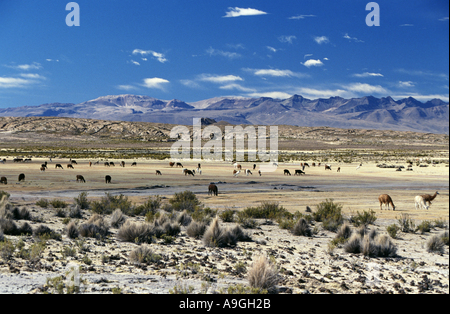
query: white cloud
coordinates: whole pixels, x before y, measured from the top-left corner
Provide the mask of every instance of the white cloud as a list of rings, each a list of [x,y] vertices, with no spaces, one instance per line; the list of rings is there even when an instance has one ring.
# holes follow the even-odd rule
[[[364,41],[357,39],[359,38],[349,36],[349,34],[347,33],[342,37],[349,40],[350,41],[359,42],[363,43]]]
[[[243,79],[241,77],[232,75],[220,76],[214,75],[216,76],[205,74],[204,74],[200,76],[200,80],[202,81],[216,83],[220,83],[218,84],[224,83],[238,81],[243,81]]]
[[[248,94],[248,97],[267,97],[275,99],[286,99],[291,97],[295,94],[291,94],[284,92],[274,91],[272,92],[256,92]]]
[[[448,22],[449,21],[449,17],[444,17],[438,20],[441,21]]]
[[[211,56],[222,56],[231,59],[240,58],[241,56],[241,54],[233,52],[229,52],[216,49],[215,49],[211,47],[205,51],[205,52]]]
[[[316,15],[296,15],[298,16],[294,16],[287,18],[290,19],[298,20],[300,19],[304,19],[308,17],[316,17]]]
[[[42,68],[42,66],[40,63],[34,62],[31,64],[13,65],[5,65],[6,67],[14,69],[26,71],[31,70],[38,70]]]
[[[364,83],[351,83],[353,84],[346,85],[345,88],[350,91],[358,93],[362,93],[366,95],[371,94],[382,94],[386,95],[390,93],[386,90],[386,89],[379,85],[376,85],[376,86]]]
[[[27,73],[23,73],[21,74],[20,75],[20,76],[28,79],[44,79],[46,78],[38,74]]]
[[[246,71],[252,72],[254,75],[258,76],[262,76],[283,77],[304,77],[309,76],[301,73],[297,73],[290,70],[268,69],[243,69]]]
[[[399,81],[399,86],[402,87],[413,87],[416,85],[411,81]]]
[[[403,24],[399,26],[403,27],[411,27],[415,25],[412,24]]]
[[[385,77],[381,74],[379,73],[375,73],[366,72],[358,74],[353,74],[352,76],[361,78],[368,77]]]
[[[236,8],[229,7],[228,10],[229,10],[224,17],[228,18],[229,17],[249,16],[258,15],[264,15],[268,13],[256,9],[250,8],[244,8],[234,7]]]
[[[135,90],[138,88],[132,85],[119,85],[115,87],[118,89],[123,90],[129,91],[134,90]]]
[[[309,60],[305,61],[307,62],[301,63],[305,66],[309,68],[309,67],[314,66],[322,66],[324,65],[322,61],[320,60],[309,59]]]
[[[36,82],[36,81],[28,79],[17,78],[9,77],[0,77],[0,88],[23,88],[27,86]]]
[[[155,59],[162,63],[164,63],[168,61],[165,56],[164,54],[156,52],[151,50],[146,50],[136,49],[131,53],[134,55],[140,54],[141,56],[145,56],[149,55],[153,57]]]
[[[244,87],[238,84],[229,84],[227,85],[221,86],[220,89],[227,90],[238,90],[244,92],[254,92],[257,90],[253,89]]]
[[[193,80],[185,79],[187,80],[180,80],[180,83],[186,86],[186,87],[193,88],[199,88],[201,87],[200,84],[199,84]]]
[[[144,84],[141,85],[147,88],[149,88],[164,89],[164,85],[170,83],[169,81],[161,78],[156,78],[146,78],[142,81],[144,81]]]
[[[268,46],[265,47],[272,52],[275,52],[273,53],[277,52],[277,48],[276,50],[275,48]]]
[[[316,37],[313,39],[317,42],[315,43],[321,44],[330,42],[329,41],[329,39],[325,36],[319,36],[317,37]]]
[[[129,62],[135,65],[140,66],[140,63],[136,61],[132,60]]]
[[[286,36],[287,35],[283,35],[278,38],[279,41],[283,43],[287,43],[291,44],[294,42],[292,41],[296,39],[296,36],[292,35]]]

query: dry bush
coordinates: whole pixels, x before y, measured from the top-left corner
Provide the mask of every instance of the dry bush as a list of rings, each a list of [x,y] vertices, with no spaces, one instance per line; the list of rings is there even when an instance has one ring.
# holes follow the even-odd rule
[[[312,234],[312,232],[307,222],[304,218],[300,218],[295,224],[293,227],[292,232],[293,234],[297,236],[301,236],[310,237]]]
[[[219,219],[220,218],[216,217],[205,232],[203,236],[203,244],[208,247],[223,247],[227,245],[228,240],[225,233],[225,230],[222,229],[219,224]]]
[[[154,226],[146,223],[133,223],[128,220],[122,226],[119,230],[117,234],[118,239],[123,242],[144,243],[152,243],[152,239],[154,235]]]
[[[205,232],[207,226],[205,222],[198,222],[194,220],[193,220],[189,225],[186,230],[188,236],[194,238],[198,239],[202,238]]]
[[[67,225],[66,230],[66,234],[70,239],[74,239],[78,237],[79,236],[79,232],[77,227],[75,223],[75,222],[72,221]]]
[[[265,289],[269,291],[274,290],[281,278],[275,265],[270,262],[268,258],[264,255],[263,255],[256,258],[256,259],[252,264],[248,271],[247,277],[250,285],[253,288]]]
[[[112,214],[110,219],[110,223],[113,228],[119,228],[125,223],[126,219],[125,215],[124,215],[120,209],[116,209]]]
[[[357,233],[354,233],[349,239],[344,246],[344,251],[348,253],[357,254],[361,252],[361,235]]]
[[[94,214],[88,221],[87,223],[80,225],[79,229],[79,233],[82,237],[95,238],[105,238],[109,233],[109,227],[105,222],[102,216],[97,214]]]
[[[346,221],[339,229],[337,233],[336,238],[341,238],[346,240],[350,238],[353,232],[350,226]]]
[[[137,248],[131,252],[129,257],[131,261],[136,263],[143,264],[149,264],[160,261],[161,260],[161,256],[157,254],[153,253],[155,252],[148,246],[146,245],[142,245]]]
[[[354,233],[350,238],[344,246],[344,251],[348,253],[358,254],[361,253],[366,256],[371,257],[395,257],[397,252],[397,248],[392,242],[390,237],[386,235],[376,236],[373,237],[369,234],[362,236],[358,233]]]
[[[192,220],[192,218],[185,209],[183,212],[179,214],[176,218],[176,220],[180,225],[185,226],[189,226]]]
[[[440,236],[434,235],[428,240],[426,244],[427,252],[432,253],[443,253],[444,251],[444,242]]]

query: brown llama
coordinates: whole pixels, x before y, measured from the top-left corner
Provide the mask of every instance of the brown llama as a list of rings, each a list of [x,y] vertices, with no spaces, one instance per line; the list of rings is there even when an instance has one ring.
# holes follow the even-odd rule
[[[325,165],[325,170],[330,170],[331,171],[332,170],[330,165]]]
[[[125,167],[125,161],[121,161],[120,165],[121,167]]]
[[[111,184],[111,180],[112,180],[111,176],[107,175],[105,177],[105,183],[107,184]]]
[[[195,174],[190,170],[186,169],[184,172],[186,177],[186,175],[189,175],[195,176]]]
[[[7,178],[5,177],[1,177],[0,180],[0,184],[4,184],[7,185]]]
[[[76,182],[79,182],[86,183],[86,182],[83,176],[81,175],[77,175],[76,178]]]
[[[92,167],[92,162],[89,162],[89,167]]]
[[[157,170],[156,171],[156,175],[162,175],[161,171]]]
[[[214,184],[210,184],[208,188],[208,195],[218,196],[218,187]]]
[[[41,166],[40,170],[41,172],[45,172],[46,168],[47,167],[43,167]]]
[[[25,174],[21,173],[23,174],[19,174],[18,178],[18,182],[25,181]]]
[[[425,202],[426,204],[427,202],[429,207],[431,205],[431,201],[432,201],[438,196],[436,195],[440,195],[439,194],[437,190],[434,194],[435,195],[424,194],[426,195],[421,195],[423,199]]]
[[[395,211],[395,206],[390,196],[386,194],[381,194],[378,199],[380,203],[380,210],[384,210],[382,208],[383,203],[384,204],[387,206],[387,210],[389,210],[389,205],[392,205],[393,210]]]
[[[73,164],[68,164],[67,167],[67,169],[73,169],[75,168],[71,165]]]
[[[175,165],[175,163],[174,162],[170,162],[169,165],[170,167],[174,167]]]
[[[341,170],[341,168],[339,166],[337,169],[337,172],[340,172]]]

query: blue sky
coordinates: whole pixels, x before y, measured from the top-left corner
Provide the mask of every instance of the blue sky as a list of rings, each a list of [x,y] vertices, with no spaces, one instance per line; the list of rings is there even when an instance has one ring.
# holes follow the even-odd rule
[[[365,9],[370,1],[350,0],[323,1],[223,0],[128,0],[77,0],[80,10],[80,26],[66,26],[68,0],[0,0],[0,108],[56,102],[78,103],[107,95],[131,94],[144,95],[166,100],[175,99],[191,102],[221,96],[232,96],[287,98],[296,93],[310,99],[338,96],[347,98],[371,95],[378,97],[391,96],[396,99],[412,96],[422,101],[434,98],[449,99],[449,2],[442,0],[376,1],[380,9],[380,26],[366,26],[366,16],[372,12]]]

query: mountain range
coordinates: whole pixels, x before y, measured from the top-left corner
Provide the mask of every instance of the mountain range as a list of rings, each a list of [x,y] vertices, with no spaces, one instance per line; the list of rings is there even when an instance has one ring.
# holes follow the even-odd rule
[[[443,134],[449,134],[449,104],[439,99],[435,99],[423,103],[411,97],[395,101],[392,97],[377,98],[372,96],[348,99],[338,97],[310,100],[298,95],[282,100],[265,97],[257,98],[231,97],[219,97],[191,103],[187,103],[179,100],[160,100],[148,96],[128,95],[117,95],[115,96],[105,96],[78,104],[68,103],[52,103],[35,106],[27,106],[12,108],[0,109],[0,116],[23,117],[43,116],[98,119],[119,121],[168,123],[173,124],[192,125],[194,118],[208,118],[218,121],[225,121],[231,124],[275,125],[318,126],[324,126],[347,129],[366,129],[408,131]]]

